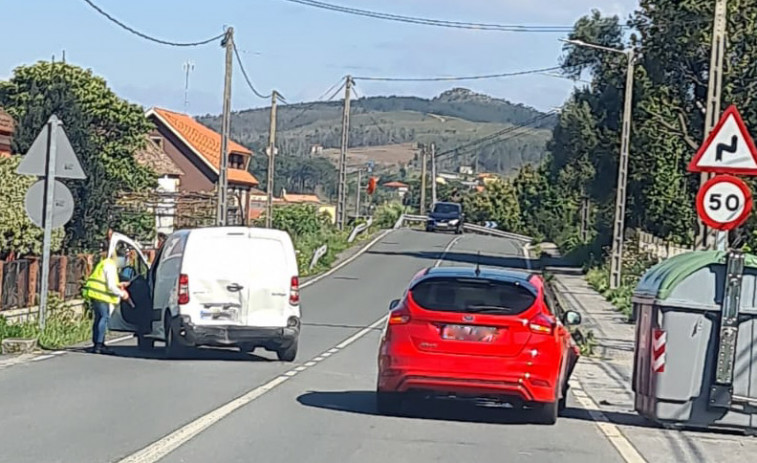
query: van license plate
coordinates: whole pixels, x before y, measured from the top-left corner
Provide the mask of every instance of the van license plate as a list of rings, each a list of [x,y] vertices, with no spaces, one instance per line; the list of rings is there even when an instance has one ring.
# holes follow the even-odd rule
[[[497,328],[465,325],[444,325],[441,334],[443,339],[448,340],[482,342],[492,342],[497,334]]]

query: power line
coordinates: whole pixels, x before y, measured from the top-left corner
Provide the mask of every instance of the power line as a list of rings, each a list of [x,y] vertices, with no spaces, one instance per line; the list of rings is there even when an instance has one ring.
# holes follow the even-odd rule
[[[325,91],[317,100],[310,103],[304,105],[300,113],[299,113],[291,119],[286,123],[291,126],[295,122],[305,115],[308,110],[319,104],[324,102],[323,100],[333,89],[333,92],[329,98],[325,100],[327,102],[332,101],[344,88],[346,84],[346,81],[343,77],[342,79]],[[338,85],[339,87],[334,90]]]
[[[508,127],[483,137],[461,145],[451,149],[441,152],[436,155],[436,159],[454,154],[459,154],[473,148],[486,147],[488,142],[498,142],[510,139],[509,138],[499,139],[504,135],[512,134],[517,131],[528,127],[550,117],[556,113],[555,111],[550,111],[534,118],[518,126]]]
[[[269,99],[272,97],[272,93],[265,95],[261,94],[254,86],[251,80],[248,75],[236,46],[236,43],[233,43],[233,50],[236,57],[244,78],[248,86],[253,93],[258,97],[262,99]],[[284,97],[279,97],[282,99]]]
[[[492,79],[542,73],[564,69],[564,66],[552,66],[552,67],[514,72],[491,74],[468,76],[446,77],[423,77],[415,78],[393,77],[355,77],[354,80],[373,81],[396,82],[429,82],[452,81],[479,80],[488,79]]]
[[[572,32],[574,28],[571,26],[543,26],[521,25],[509,25],[441,20],[435,19],[400,15],[355,8],[338,5],[315,0],[282,0],[293,3],[338,12],[377,19],[416,24],[449,28],[483,30],[487,31],[510,32],[533,32],[556,33],[565,33]]]
[[[174,42],[156,38],[138,31],[122,22],[106,12],[90,0],[82,0],[88,5],[110,21],[127,31],[142,38],[155,43],[177,47],[193,47],[205,45],[221,39],[225,36],[225,32],[223,33],[208,39],[196,42]]]

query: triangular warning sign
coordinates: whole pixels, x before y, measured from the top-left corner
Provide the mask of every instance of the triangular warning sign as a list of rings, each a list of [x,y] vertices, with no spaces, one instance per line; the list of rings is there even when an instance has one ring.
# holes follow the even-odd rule
[[[688,167],[689,172],[708,172],[726,174],[757,175],[757,148],[746,127],[740,114],[735,106],[730,106],[724,113],[720,120],[698,152],[694,157]]]
[[[53,114],[48,121],[58,126],[55,132],[56,151],[55,178],[78,179],[85,179],[86,176],[62,125],[61,121]],[[47,173],[46,169],[47,161],[48,129],[46,125],[35,139],[26,155],[22,159],[17,169],[17,174],[45,177]]]

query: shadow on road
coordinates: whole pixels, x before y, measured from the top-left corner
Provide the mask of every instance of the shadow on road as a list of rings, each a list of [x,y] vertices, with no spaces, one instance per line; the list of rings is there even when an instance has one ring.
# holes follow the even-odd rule
[[[444,261],[465,264],[474,265],[479,262],[481,266],[503,268],[528,270],[530,264],[533,269],[538,261],[521,257],[512,257],[496,256],[481,254],[480,256],[474,253],[460,252],[449,252],[444,255]],[[439,253],[423,251],[415,252],[410,251],[406,252],[385,251],[371,250],[367,254],[398,256],[406,256],[432,260],[439,258]]]
[[[162,346],[156,346],[156,348],[150,351],[145,351],[139,350],[137,346],[131,346],[113,345],[108,347],[113,351],[114,355],[109,355],[110,358],[123,358],[153,360],[188,361],[227,361],[250,362],[272,362],[273,360],[255,354],[245,353],[235,349],[215,348],[189,348],[184,351],[176,358],[166,358]],[[66,350],[69,352],[84,353],[94,355],[89,352],[89,348],[72,348]]]
[[[507,425],[533,424],[529,412],[517,409],[508,409],[501,405],[495,406],[479,405],[467,402],[430,399],[426,400],[421,399],[405,404],[402,416],[408,418],[416,418],[443,421]],[[375,407],[375,391],[340,391],[320,392],[312,391],[298,396],[297,401],[304,406],[334,411],[367,415],[382,416]]]

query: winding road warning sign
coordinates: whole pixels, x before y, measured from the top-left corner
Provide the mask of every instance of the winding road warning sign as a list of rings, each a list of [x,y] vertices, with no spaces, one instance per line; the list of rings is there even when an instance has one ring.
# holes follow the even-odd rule
[[[710,228],[723,231],[732,230],[745,222],[752,210],[752,197],[750,189],[742,179],[728,175],[717,175],[704,184],[698,192],[696,204],[698,213],[703,222]]]
[[[694,157],[688,167],[689,172],[706,172],[728,174],[757,175],[757,148],[744,123],[740,114],[735,106],[730,106],[724,113],[720,120],[706,141]]]

